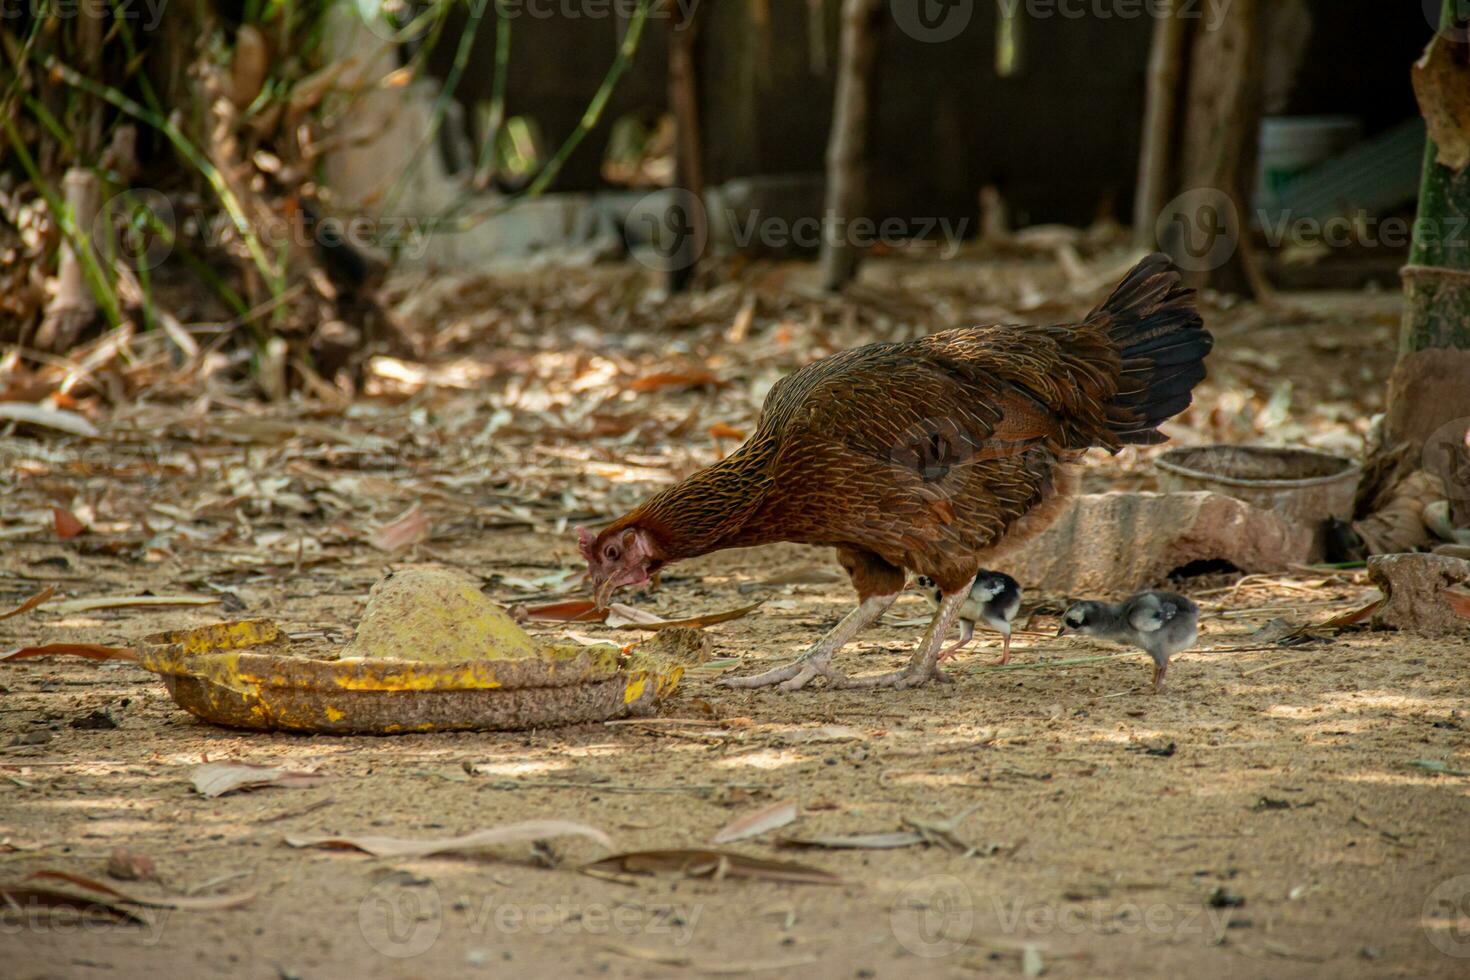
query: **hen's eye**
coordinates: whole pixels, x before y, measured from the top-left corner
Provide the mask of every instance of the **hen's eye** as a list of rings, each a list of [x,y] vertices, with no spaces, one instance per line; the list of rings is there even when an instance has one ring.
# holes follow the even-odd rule
[[[615,546],[610,546],[605,549],[604,554],[605,558],[610,561],[617,560],[620,554],[620,549]]]

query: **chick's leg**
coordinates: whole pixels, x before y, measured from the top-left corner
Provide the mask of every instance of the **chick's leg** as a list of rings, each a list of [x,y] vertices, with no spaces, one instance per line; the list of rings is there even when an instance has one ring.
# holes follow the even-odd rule
[[[970,583],[963,590],[944,596],[934,617],[926,631],[908,666],[902,670],[887,674],[846,680],[843,687],[882,687],[905,688],[920,686],[932,680],[944,682],[952,680],[938,668],[938,660],[945,636],[958,618],[970,590]]]
[[[967,620],[961,620],[960,625],[961,635],[959,641],[945,649],[938,655],[938,662],[942,663],[952,658],[972,641],[974,633],[974,624]]]
[[[869,597],[843,619],[813,647],[794,662],[757,675],[746,677],[725,677],[719,682],[724,686],[734,688],[754,688],[779,685],[785,690],[792,691],[802,689],[817,677],[826,677],[831,684],[838,685],[846,681],[845,675],[829,666],[832,656],[864,629],[873,623],[893,604],[897,597],[897,593],[890,595]]]

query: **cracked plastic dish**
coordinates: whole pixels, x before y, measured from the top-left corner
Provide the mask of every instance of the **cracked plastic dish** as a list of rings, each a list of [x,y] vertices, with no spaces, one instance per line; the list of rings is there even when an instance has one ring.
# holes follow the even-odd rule
[[[664,652],[677,647],[650,642],[626,654],[617,645],[552,642],[530,636],[500,607],[484,596],[472,578],[448,569],[426,567],[396,571],[375,585],[353,641],[340,651],[319,641],[292,640],[273,620],[245,620],[147,637],[138,649],[139,663],[161,676],[176,703],[202,719],[230,727],[310,733],[378,734],[465,730],[519,730],[599,721],[632,714],[648,714],[677,685],[685,667]]]
[[[649,713],[677,684],[684,666],[650,654],[622,654],[617,646],[548,645],[534,658],[441,663],[400,660],[326,659],[311,656],[311,644],[291,641],[272,620],[248,620],[148,637],[139,647],[140,664],[160,675],[177,704],[203,720],[232,727],[290,732],[379,734],[467,730],[516,730],[599,721],[626,715]]]

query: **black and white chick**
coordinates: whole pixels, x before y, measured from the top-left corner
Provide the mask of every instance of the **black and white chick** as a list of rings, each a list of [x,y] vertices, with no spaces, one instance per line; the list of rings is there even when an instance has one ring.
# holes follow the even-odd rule
[[[1003,665],[1009,662],[1012,630],[1011,624],[1020,609],[1021,601],[1021,588],[1015,579],[1003,573],[981,569],[959,614],[961,640],[939,653],[938,661],[942,662],[953,657],[973,640],[976,622],[982,622],[1003,636],[1003,656],[999,663]],[[930,578],[922,576],[917,579],[918,587],[930,602],[937,607],[942,599],[942,591]]]
[[[1073,604],[1065,612],[1057,635],[1082,634],[1143,649],[1154,661],[1153,685],[1155,693],[1162,691],[1169,661],[1172,656],[1193,646],[1197,642],[1199,609],[1192,600],[1172,592],[1151,591],[1136,595],[1120,603],[1084,601]]]

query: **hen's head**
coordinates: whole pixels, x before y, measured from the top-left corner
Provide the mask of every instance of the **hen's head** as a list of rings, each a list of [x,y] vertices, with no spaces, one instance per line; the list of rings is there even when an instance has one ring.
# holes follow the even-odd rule
[[[609,528],[596,535],[584,527],[577,527],[580,551],[588,564],[588,577],[598,609],[606,608],[612,596],[619,588],[644,584],[664,562],[659,558],[652,536],[646,529],[635,526]]]

